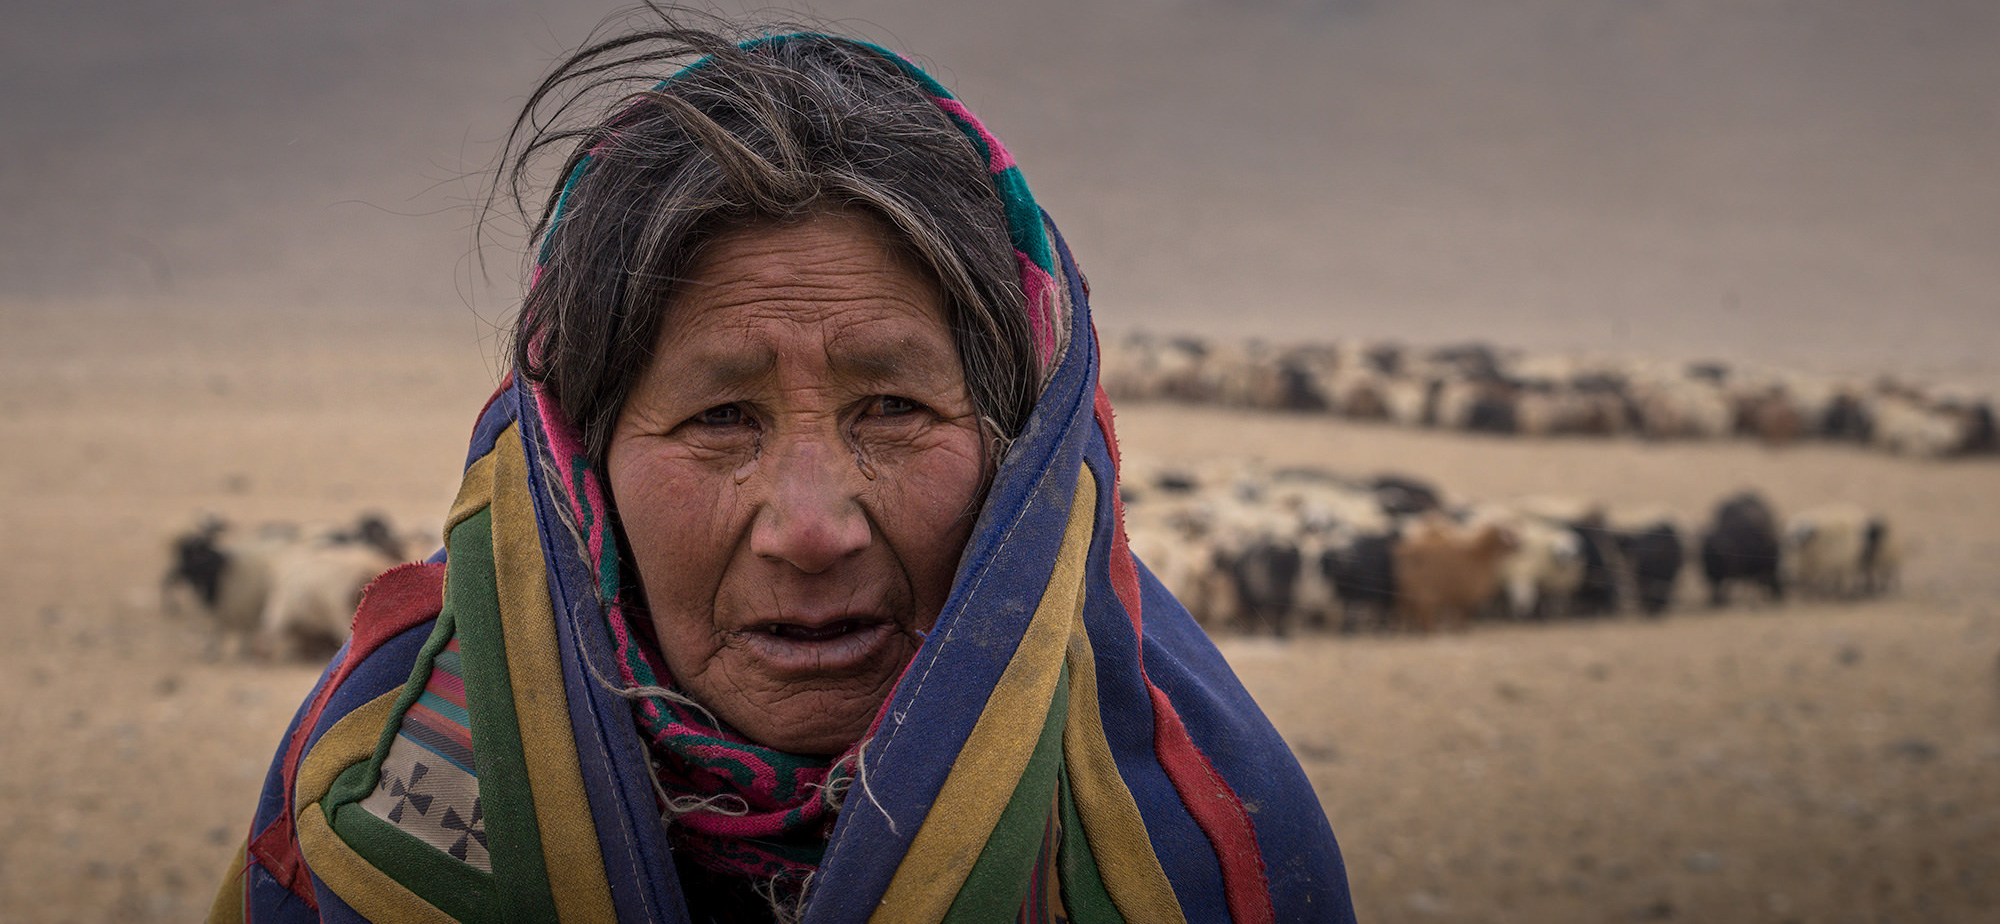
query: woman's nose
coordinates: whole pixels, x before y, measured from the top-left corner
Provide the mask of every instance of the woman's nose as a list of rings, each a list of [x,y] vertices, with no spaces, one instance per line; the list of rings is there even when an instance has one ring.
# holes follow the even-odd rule
[[[766,446],[759,461],[769,490],[752,523],[751,552],[766,559],[787,562],[806,573],[818,574],[870,544],[872,528],[857,494],[862,477],[852,451],[838,438],[801,437]]]

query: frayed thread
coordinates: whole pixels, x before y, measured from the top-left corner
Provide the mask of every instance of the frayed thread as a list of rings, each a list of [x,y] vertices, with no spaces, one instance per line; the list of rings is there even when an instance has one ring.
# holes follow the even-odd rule
[[[869,773],[865,753],[874,740],[872,736],[863,741],[855,752],[855,770],[854,781],[859,783],[863,794],[871,805],[882,815],[892,834],[899,834],[895,819],[887,810],[873,792],[868,780]]]
[[[817,870],[805,872],[801,875],[782,874],[769,880],[758,881],[752,884],[752,889],[768,903],[773,913],[775,924],[799,924],[804,918],[812,884]],[[796,878],[797,889],[788,888],[785,880]]]

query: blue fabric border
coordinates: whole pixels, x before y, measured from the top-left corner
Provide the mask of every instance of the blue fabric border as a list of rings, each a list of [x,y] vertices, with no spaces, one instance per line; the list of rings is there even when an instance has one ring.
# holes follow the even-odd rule
[[[568,535],[550,505],[560,503],[568,488],[547,484],[550,461],[539,447],[547,445],[533,397],[526,389],[515,387],[511,396],[529,464],[528,474],[549,582],[573,738],[617,918],[626,922],[657,921],[686,922],[686,906],[675,875],[648,875],[648,871],[673,870],[672,858],[658,817],[644,742],[638,734],[631,704],[600,684],[620,676],[609,627],[596,594],[596,578],[577,550],[563,541]]]

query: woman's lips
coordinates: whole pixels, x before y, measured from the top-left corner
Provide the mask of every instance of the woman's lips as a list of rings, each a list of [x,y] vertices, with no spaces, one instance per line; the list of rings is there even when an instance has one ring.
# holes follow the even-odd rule
[[[828,620],[776,621],[760,623],[740,631],[738,637],[744,646],[775,673],[789,675],[820,675],[843,672],[870,665],[885,655],[902,634],[894,622],[876,617],[846,617]]]

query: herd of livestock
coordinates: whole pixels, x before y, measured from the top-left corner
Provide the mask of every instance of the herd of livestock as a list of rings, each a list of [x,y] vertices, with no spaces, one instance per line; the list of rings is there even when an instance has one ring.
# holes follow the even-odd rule
[[[1759,594],[1849,597],[1878,593],[1893,583],[1901,555],[1899,538],[1884,517],[1843,504],[1798,511],[1783,519],[1754,492],[1723,498],[1700,526],[1666,511],[1613,509],[1579,500],[1528,498],[1507,503],[1447,504],[1433,486],[1397,476],[1358,481],[1307,470],[1266,470],[1248,463],[1217,462],[1204,468],[1129,470],[1124,485],[1129,539],[1136,554],[1206,627],[1285,635],[1305,627],[1426,632],[1489,617],[1532,619],[1667,610],[1686,570],[1698,570],[1712,604],[1724,603],[1739,585]],[[1492,434],[1634,436],[1650,439],[1751,437],[1775,446],[1805,439],[1848,441],[1915,457],[2000,453],[1992,402],[1981,395],[1921,388],[1885,377],[1869,382],[1735,368],[1721,363],[1626,363],[1522,354],[1475,344],[1425,350],[1384,343],[1279,346],[1133,334],[1105,341],[1101,379],[1113,399],[1174,401],[1302,412]],[[344,643],[361,589],[380,572],[406,560],[407,544],[380,516],[364,516],[348,527],[311,529],[269,525],[246,531],[211,518],[171,539],[164,606],[203,612],[228,643],[268,659],[288,659]]]
[[[1665,509],[1620,509],[1576,499],[1534,497],[1505,502],[1452,504],[1432,485],[1402,476],[1350,481],[1319,470],[1266,468],[1242,462],[1217,462],[1205,468],[1128,466],[1124,497],[1129,541],[1136,556],[1211,631],[1285,636],[1301,629],[1429,632],[1482,619],[1538,620],[1632,611],[1658,616],[1673,606],[1685,570],[1699,573],[1709,605],[1721,606],[1736,596],[1776,600],[1790,593],[1816,598],[1852,598],[1876,594],[1893,587],[1902,556],[1902,540],[1886,518],[1851,505],[1834,503],[1781,516],[1755,491],[1724,497],[1697,528]]]
[[[1733,596],[1847,598],[1872,595],[1893,587],[1902,555],[1901,538],[1886,518],[1843,503],[1801,510],[1783,518],[1754,491],[1724,497],[1699,527],[1664,509],[1626,510],[1574,499],[1531,497],[1505,502],[1453,503],[1431,484],[1395,475],[1355,481],[1317,470],[1268,468],[1243,461],[1218,461],[1199,466],[1153,466],[1128,458],[1122,494],[1129,543],[1135,555],[1210,631],[1285,636],[1302,630],[1431,632],[1482,619],[1540,620],[1633,611],[1656,616],[1673,606],[1685,572],[1698,573],[1710,604],[1722,605]],[[310,529],[268,525],[245,531],[211,517],[170,540],[162,603],[170,611],[198,611],[241,653],[270,661],[324,655],[345,641],[361,591],[379,573],[427,550],[397,534],[381,516],[365,515],[347,527]]]
[[[1385,342],[1279,346],[1256,342],[1233,343],[1135,333],[1104,340],[1101,380],[1113,400],[1158,400],[1331,414],[1346,418],[1494,434],[1630,436],[1659,440],[1749,437],[1777,446],[1806,438],[1854,443],[1920,458],[2000,453],[1992,401],[1984,395],[1916,385],[1887,377],[1864,381],[1735,367],[1718,361],[1682,364],[1592,360],[1500,350],[1480,343],[1423,350]]]

